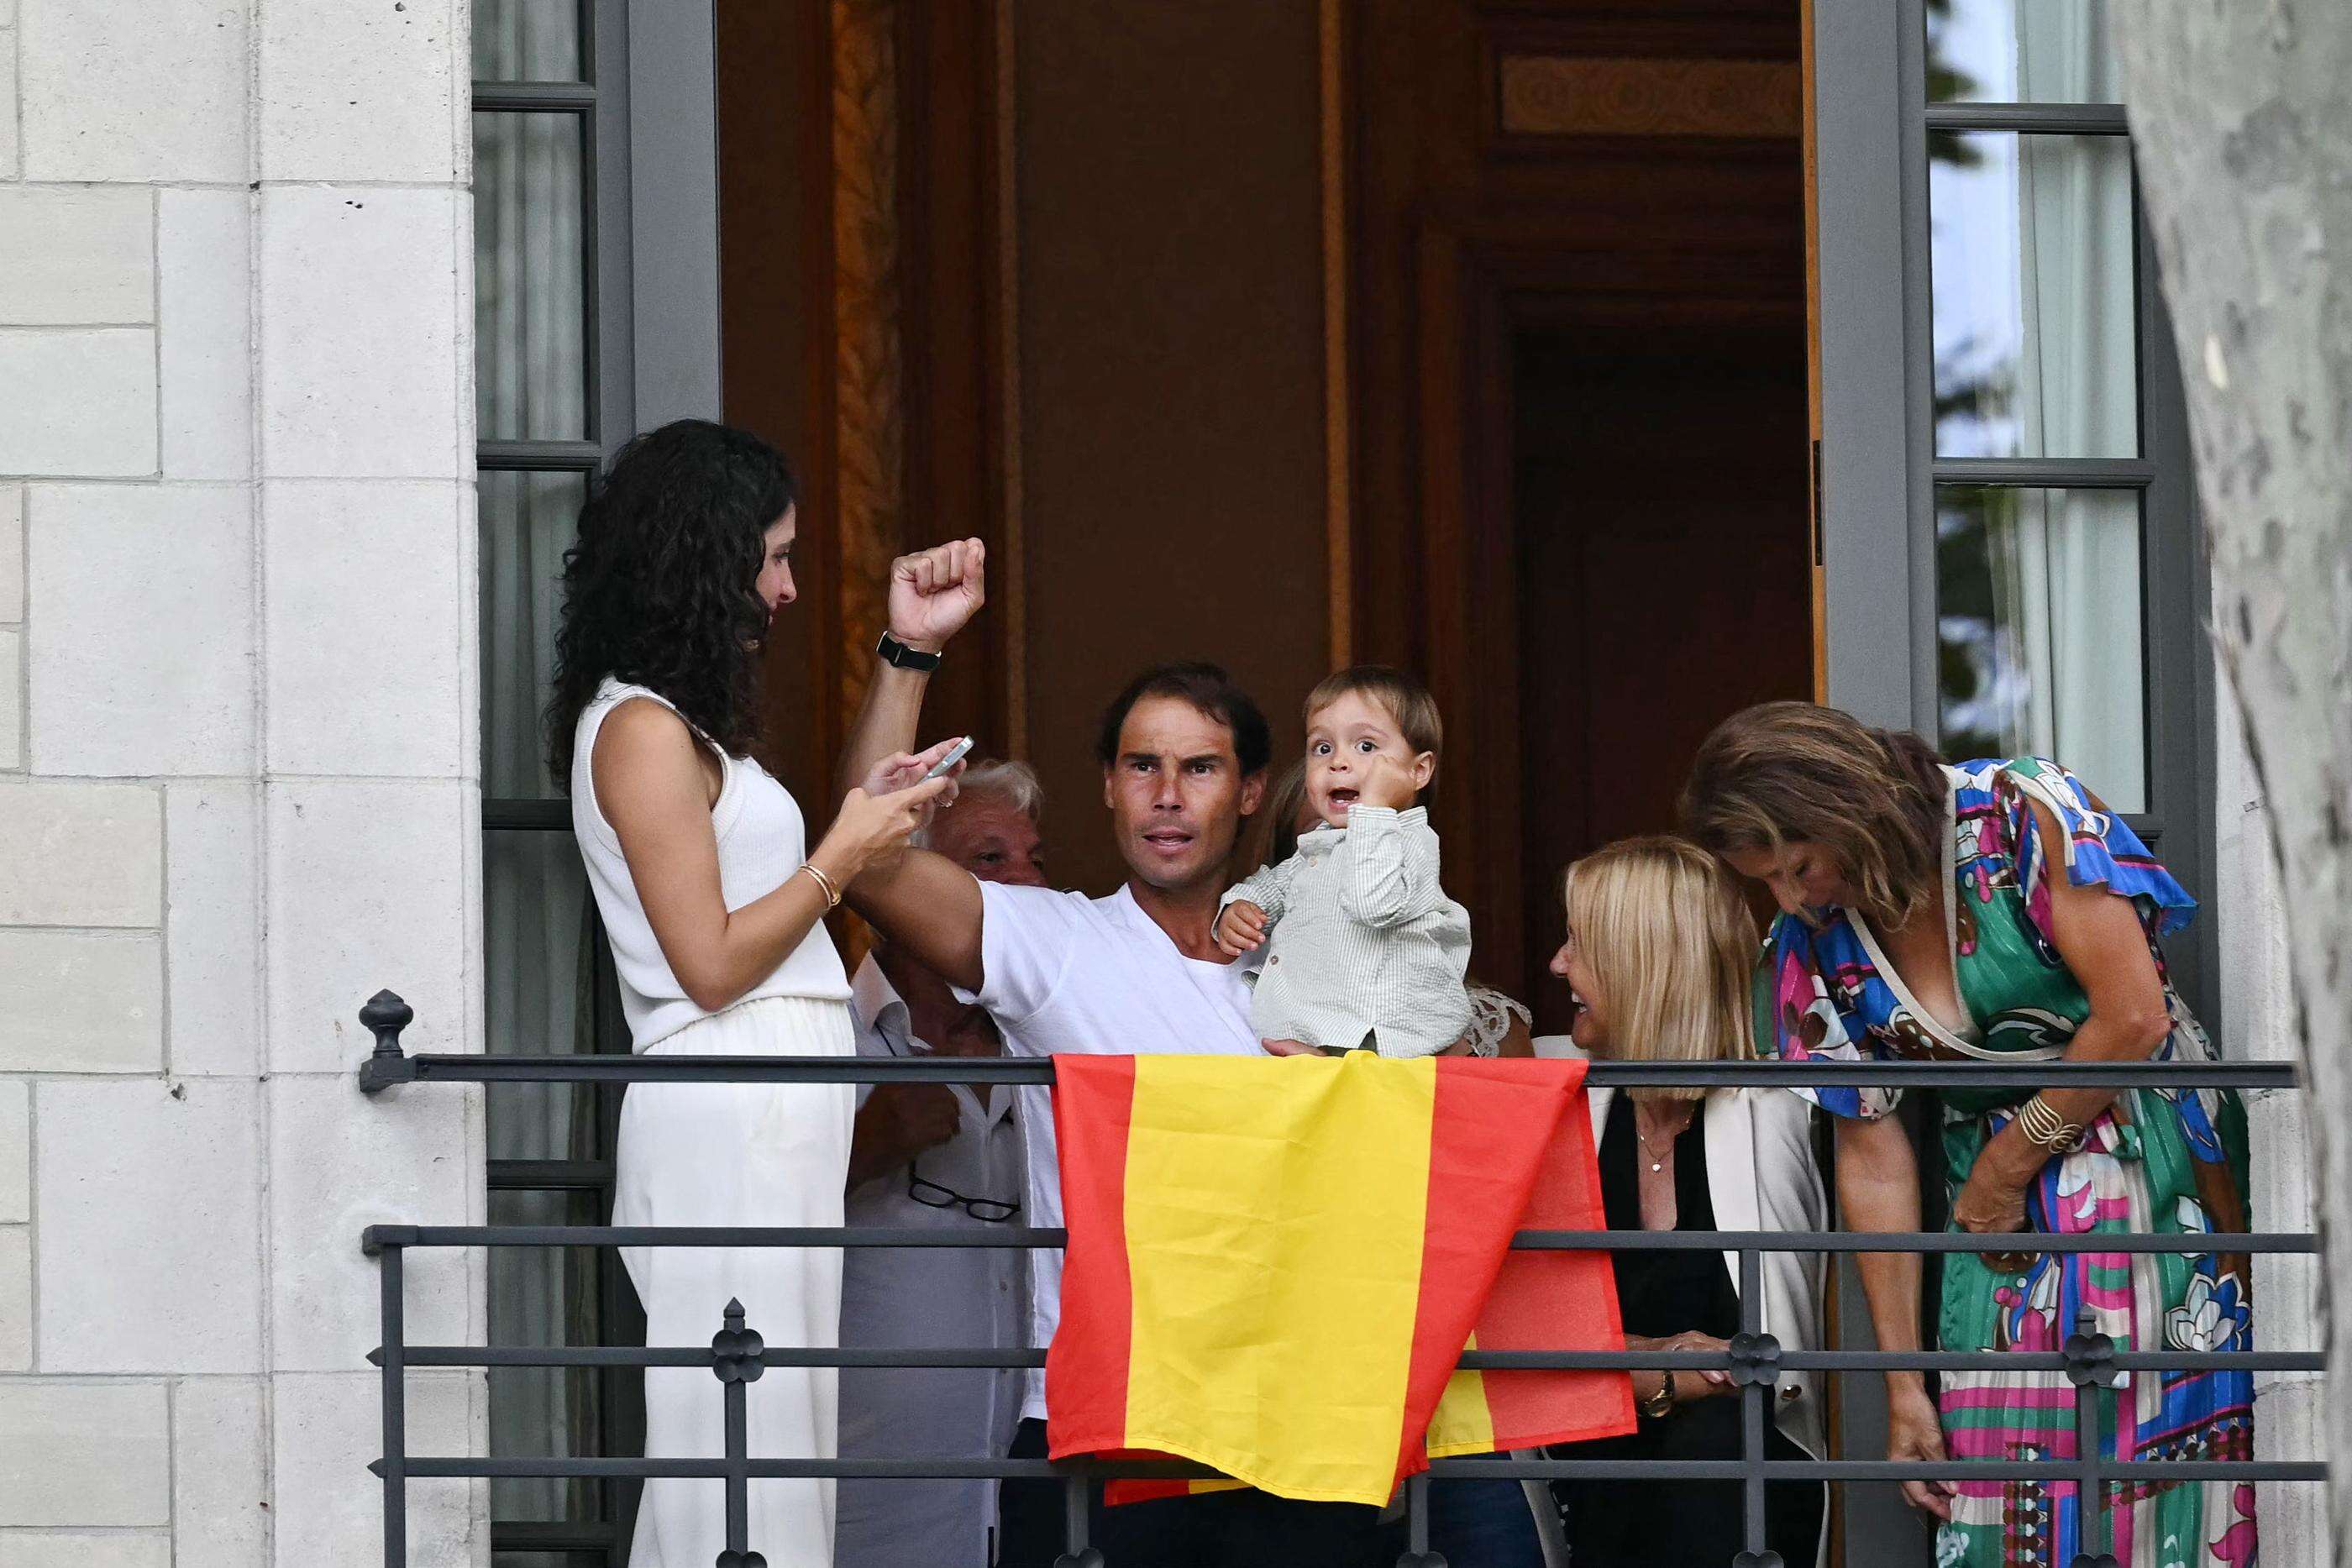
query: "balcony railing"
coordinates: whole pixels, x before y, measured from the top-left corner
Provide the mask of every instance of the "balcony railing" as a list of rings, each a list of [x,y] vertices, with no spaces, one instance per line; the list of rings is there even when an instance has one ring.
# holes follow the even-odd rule
[[[1044,1365],[1043,1348],[948,1347],[866,1351],[769,1346],[736,1302],[713,1303],[714,1338],[708,1346],[487,1347],[407,1344],[403,1327],[404,1258],[416,1249],[500,1247],[1061,1248],[1063,1228],[993,1225],[964,1230],[840,1228],[375,1225],[361,1239],[381,1268],[383,1457],[370,1468],[383,1479],[386,1568],[405,1568],[406,1483],[425,1478],[716,1479],[725,1482],[728,1544],[719,1568],[761,1568],[766,1560],[746,1538],[748,1481],[786,1478],[1060,1479],[1066,1490],[1065,1552],[1055,1568],[1113,1568],[1088,1542],[1091,1487],[1104,1479],[1201,1477],[1213,1473],[1182,1461],[1054,1461],[961,1455],[874,1461],[750,1456],[746,1448],[744,1386],[768,1367],[1027,1368]],[[1741,1399],[1742,1455],[1727,1460],[1436,1459],[1404,1489],[1409,1548],[1400,1568],[1444,1568],[1429,1549],[1427,1485],[1432,1478],[1736,1480],[1744,1484],[1745,1543],[1732,1568],[1784,1568],[1765,1540],[1765,1484],[1773,1481],[2070,1480],[2086,1499],[2118,1482],[2323,1481],[2326,1463],[2248,1458],[2104,1461],[2097,1449],[2097,1390],[2121,1371],[2322,1371],[2320,1352],[2125,1352],[2084,1319],[2059,1349],[2046,1352],[1792,1351],[1761,1330],[1760,1261],[1766,1252],[1975,1252],[1986,1239],[1956,1232],[1521,1230],[1515,1249],[1731,1251],[1738,1257],[1741,1329],[1722,1353],[1645,1351],[1465,1352],[1464,1369],[1727,1370]],[[725,1414],[725,1455],[719,1458],[423,1457],[406,1453],[404,1374],[409,1367],[709,1367]],[[2063,1374],[2076,1389],[2074,1460],[1769,1459],[1764,1456],[1769,1397],[1781,1369],[1836,1372],[2042,1371]],[[995,1058],[791,1058],[404,1054],[398,1038],[414,1015],[398,997],[381,992],[359,1015],[377,1043],[359,1072],[363,1092],[434,1082],[1053,1082],[1051,1060]],[[2300,1085],[2288,1062],[1980,1063],[1650,1062],[1593,1061],[1587,1082],[1609,1086],[2001,1088],[2052,1087],[2293,1089]],[[2016,1233],[2000,1239],[2011,1251],[2184,1254],[2181,1235]],[[2316,1253],[2312,1232],[2198,1233],[2191,1253]],[[2084,1545],[2067,1568],[2117,1568],[2103,1543],[2105,1510],[2084,1509]]]

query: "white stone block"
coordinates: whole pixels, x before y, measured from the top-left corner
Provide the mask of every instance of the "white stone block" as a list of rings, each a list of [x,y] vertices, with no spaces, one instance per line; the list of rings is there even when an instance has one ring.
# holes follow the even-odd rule
[[[20,20],[23,160],[26,178],[48,181],[247,181],[247,31],[242,0],[183,0],[138,7],[133,26],[120,0],[24,0]]]
[[[463,1025],[466,987],[473,983],[466,947],[466,866],[478,850],[467,805],[467,787],[458,783],[289,780],[270,785],[266,812],[270,869],[268,892],[269,1061],[273,1071],[349,1073],[373,1043],[355,1018],[367,998],[387,987],[406,998],[418,1015],[404,1041],[412,1052],[468,1050]]]
[[[18,131],[18,96],[14,66],[16,55],[16,37],[13,27],[0,33],[0,179],[16,179],[21,173]],[[0,19],[13,17],[13,0],[0,0]]]
[[[24,613],[23,544],[23,518],[24,487],[15,484],[0,484],[0,624],[21,622]]]
[[[37,1255],[40,1281],[38,1353],[44,1372],[253,1373],[261,1367],[259,1085],[247,1080],[146,1080],[121,1082],[50,1082],[36,1089],[40,1136],[36,1174]]]
[[[163,1065],[161,949],[156,935],[17,930],[0,930],[0,1071],[151,1073]]]
[[[37,772],[83,776],[219,775],[251,771],[255,754],[255,626],[251,493],[242,486],[34,486],[28,496],[29,591],[39,611],[30,623],[29,755]]]
[[[151,323],[154,319],[154,197],[150,190],[130,187],[0,187],[0,325],[110,325]]]
[[[114,1380],[96,1382],[0,1379],[0,1526],[153,1527],[170,1523],[168,1415],[165,1387],[161,1382]]]
[[[461,646],[471,580],[461,573],[467,533],[475,527],[465,487],[451,482],[270,481],[264,500],[269,768],[275,773],[458,777],[467,770],[460,750],[466,665],[475,650]]]
[[[23,733],[24,726],[23,639],[19,629],[0,630],[0,771],[22,768],[24,758]]]
[[[14,329],[0,331],[0,387],[43,389],[41,397],[0,397],[0,474],[37,476],[117,477],[152,475],[157,465],[155,341],[152,328],[79,329]]]
[[[24,1223],[31,1218],[29,1191],[30,1131],[30,1083],[24,1080],[0,1080],[0,1223]]]
[[[458,445],[466,350],[458,319],[458,255],[473,244],[454,190],[270,186],[261,197],[262,458],[268,476],[303,477],[459,477],[471,459]]]
[[[28,1226],[0,1226],[0,1372],[20,1372],[31,1369],[33,1348],[30,1231]],[[0,1563],[5,1563],[5,1554],[0,1554]]]
[[[173,1537],[165,1532],[108,1531],[93,1533],[47,1531],[0,1533],[0,1568],[172,1568]]]
[[[159,332],[162,469],[165,478],[245,479],[252,474],[251,241],[254,198],[245,191],[166,190],[158,194]]]
[[[381,1340],[379,1264],[361,1252],[361,1234],[372,1223],[467,1224],[482,1176],[468,1139],[468,1096],[463,1092],[370,1099],[360,1094],[349,1076],[279,1075],[269,1081],[272,1359],[275,1371],[340,1371],[360,1368]],[[404,1312],[408,1340],[421,1343],[464,1343],[474,1333],[469,1290],[475,1262],[464,1250],[438,1249],[408,1253],[404,1262]]]
[[[168,1050],[171,1071],[185,1074],[252,1074],[259,1069],[261,1028],[260,898],[262,894],[259,785],[243,782],[174,783],[166,787],[167,885],[165,939],[170,1010]]]
[[[277,1563],[290,1568],[376,1568],[382,1562],[383,1491],[363,1468],[383,1454],[378,1379],[372,1374],[284,1375],[274,1381]],[[480,1482],[412,1479],[408,1484],[408,1560],[414,1564],[457,1565],[482,1560],[488,1546],[477,1532],[488,1514]],[[406,1383],[406,1448],[413,1457],[445,1457],[480,1451],[482,1425],[480,1383],[470,1374],[412,1374]]]
[[[466,57],[463,16],[450,0],[408,0],[397,6],[369,0],[306,0],[299,5],[267,5],[261,9],[258,147],[262,178],[268,181],[448,183],[459,176],[455,128],[461,122],[459,99],[470,84],[455,73]]]
[[[0,782],[0,925],[154,927],[161,913],[161,815],[158,791],[142,786],[28,781]]]
[[[176,1568],[261,1568],[267,1562],[270,1501],[266,1463],[268,1443],[261,1382],[245,1378],[195,1378],[177,1382],[173,1392],[173,1493],[177,1536]]]

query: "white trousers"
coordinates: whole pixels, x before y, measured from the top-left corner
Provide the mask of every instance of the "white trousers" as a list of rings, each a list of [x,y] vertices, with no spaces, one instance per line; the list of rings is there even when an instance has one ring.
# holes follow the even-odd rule
[[[828,1227],[843,1224],[845,1175],[855,1106],[854,1085],[637,1084],[627,1090],[619,1123],[614,1222],[621,1226]],[[773,1347],[834,1347],[837,1337],[841,1267],[838,1249],[628,1248],[622,1258],[646,1312],[648,1345],[708,1346],[731,1298],[743,1303],[746,1324]],[[659,1040],[646,1055],[855,1055],[854,1033],[846,1003],[771,997],[743,1003]],[[769,1368],[746,1388],[749,1453],[752,1458],[835,1458],[837,1376],[833,1369]],[[635,1530],[632,1568],[710,1568],[725,1546],[723,1483],[718,1479],[670,1479],[647,1481]],[[749,1484],[748,1545],[774,1568],[833,1568],[834,1482],[810,1479],[754,1479]],[[646,1375],[646,1454],[658,1458],[724,1456],[723,1388],[708,1368],[647,1368]]]

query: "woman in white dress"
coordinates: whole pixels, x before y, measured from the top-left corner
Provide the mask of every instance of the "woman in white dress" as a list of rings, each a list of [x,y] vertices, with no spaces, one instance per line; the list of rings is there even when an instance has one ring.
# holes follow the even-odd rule
[[[795,597],[790,560],[796,523],[793,478],[782,456],[755,435],[688,420],[640,435],[623,449],[586,506],[566,562],[549,738],[558,777],[567,778],[575,831],[611,946],[635,1051],[665,1055],[854,1056],[846,977],[822,920],[874,857],[896,852],[954,786],[952,777],[916,783],[937,753],[891,758],[849,796],[813,852],[793,800],[752,758],[760,652],[776,613]],[[851,1084],[643,1084],[627,1092],[620,1122],[614,1223],[625,1226],[839,1226],[855,1095]],[[830,1249],[637,1248],[622,1255],[646,1310],[650,1345],[708,1345],[730,1298],[772,1346],[832,1346],[837,1332],[840,1255]],[[749,1451],[759,1458],[834,1457],[835,1375],[829,1370],[772,1368],[747,1387]],[[709,1568],[726,1544],[720,1482],[677,1479],[646,1485],[631,1560],[636,1568]],[[750,1484],[749,1545],[775,1568],[832,1568],[832,1482],[757,1479]],[[703,1367],[647,1370],[646,1453],[660,1458],[723,1454],[721,1385]],[[898,574],[980,595],[978,543],[967,540],[899,561]]]

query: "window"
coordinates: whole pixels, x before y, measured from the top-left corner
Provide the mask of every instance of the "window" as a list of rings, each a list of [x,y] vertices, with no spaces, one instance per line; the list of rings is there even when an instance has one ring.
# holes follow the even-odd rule
[[[2191,887],[2211,893],[2210,678],[2183,393],[2138,199],[2125,106],[2106,33],[2107,0],[1928,0],[1923,6],[1925,76],[1936,717],[1948,754],[2050,755],[2063,761],[2134,823]],[[2211,924],[2168,949],[2185,989],[2210,1017],[2213,998],[2201,981],[2213,938]]]
[[[1972,756],[2032,754],[2062,758],[2121,810],[2142,813],[2149,806],[2147,695],[2141,659],[2146,465],[2141,459],[2138,230],[2131,155],[2099,5],[1943,0],[1927,8],[1928,199],[1939,730],[1948,751]]]
[[[547,693],[562,559],[593,476],[640,424],[719,413],[716,163],[711,7],[706,3],[634,6],[626,0],[474,0],[473,19],[481,737],[486,1025],[499,1051],[625,1052],[631,1049],[608,954],[570,830],[569,806],[543,762],[540,716]],[[618,1091],[571,1084],[493,1084],[487,1100],[488,1215],[494,1223],[608,1223]],[[488,1257],[491,1344],[642,1343],[642,1317],[615,1254],[495,1248]],[[640,1451],[641,1379],[622,1370],[499,1368],[489,1378],[492,1453],[593,1456]],[[637,1483],[503,1479],[491,1484],[495,1568],[617,1568],[626,1561]]]
[[[591,476],[621,436],[601,374],[608,364],[597,301],[618,268],[594,190],[599,172],[625,167],[625,140],[599,82],[596,8],[579,0],[477,0],[473,37],[478,485],[486,1022],[495,1050],[559,1052],[628,1050],[628,1039],[562,795],[542,759],[539,715],[548,689],[562,564]],[[487,1096],[488,1213],[492,1223],[603,1223],[609,1219],[617,1093],[576,1084],[492,1084]],[[491,1344],[625,1343],[634,1330],[635,1301],[612,1256],[498,1248],[487,1254]],[[599,1370],[497,1368],[488,1375],[493,1453],[583,1455],[628,1450],[638,1401],[634,1380]],[[494,1560],[499,1568],[603,1568],[624,1560],[633,1487],[591,1481],[509,1479],[491,1482]]]
[[[2106,38],[2106,0],[1819,0],[1814,14],[1824,566],[1831,701],[1933,736],[1954,758],[2035,753],[2063,760],[2133,823],[2191,888],[2210,891],[2211,676],[2180,378],[2139,204],[2127,120]],[[2210,921],[2195,939],[2168,945],[2184,989],[2209,1017]]]

